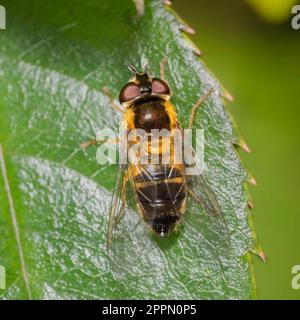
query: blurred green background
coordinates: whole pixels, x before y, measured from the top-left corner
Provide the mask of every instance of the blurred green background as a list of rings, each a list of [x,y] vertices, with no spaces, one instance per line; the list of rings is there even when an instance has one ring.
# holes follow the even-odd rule
[[[291,284],[292,277],[291,270],[293,265],[300,264],[300,214],[299,210],[300,154],[299,148],[300,136],[300,31],[293,30],[290,23],[293,0],[278,0],[274,1],[264,0],[239,1],[235,0],[173,0],[173,6],[178,13],[198,33],[191,37],[203,52],[203,59],[216,76],[235,97],[235,102],[227,105],[233,115],[246,141],[252,150],[250,155],[240,152],[244,162],[248,168],[258,180],[258,187],[249,187],[254,200],[255,207],[252,212],[258,237],[268,258],[266,264],[254,257],[259,299],[300,299],[300,290],[293,290]]]

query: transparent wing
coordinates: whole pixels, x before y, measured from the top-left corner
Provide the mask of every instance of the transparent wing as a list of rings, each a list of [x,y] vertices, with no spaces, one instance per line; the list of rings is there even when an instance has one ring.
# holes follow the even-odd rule
[[[195,215],[195,220],[193,224],[199,231],[206,240],[209,246],[211,246],[219,255],[226,256],[228,255],[230,247],[230,237],[227,224],[218,201],[213,191],[204,175],[198,171],[196,175],[187,176],[188,203],[188,207]]]
[[[121,273],[125,269],[132,269],[132,265],[136,265],[135,257],[139,256],[136,252],[137,247],[136,243],[141,241],[145,233],[145,229],[140,216],[137,211],[136,193],[132,183],[132,179],[129,175],[129,171],[126,165],[120,165],[117,172],[116,181],[110,209],[107,233],[107,250],[111,265],[116,274]]]
[[[112,251],[114,248],[115,236],[115,232],[117,224],[121,220],[125,213],[125,207],[126,205],[124,197],[124,186],[125,180],[124,182],[125,174],[127,168],[126,166],[120,165],[117,172],[116,181],[114,189],[110,207],[108,223],[107,232],[107,252],[110,257],[115,253]]]
[[[169,171],[165,170],[165,176],[166,186],[168,191],[168,195],[172,202],[173,210],[174,214],[176,214],[181,217],[182,213],[181,210],[182,210],[180,205],[178,208],[177,203],[182,201],[181,196],[185,194],[185,185],[183,181],[183,183],[179,183],[177,188],[174,191],[174,187],[172,186],[172,182],[177,179],[178,179],[178,174],[173,173],[179,169],[177,167],[173,160],[171,160],[171,165]],[[184,178],[184,168],[178,172],[180,172],[179,177],[181,172],[182,174],[183,179]],[[175,175],[175,179],[171,177]]]
[[[217,254],[227,257],[230,249],[230,237],[227,224],[223,213],[216,196],[203,172],[203,164],[196,153],[192,145],[190,146],[194,159],[194,163],[190,167],[186,177],[188,196],[187,207],[189,211],[194,212],[191,217],[193,226],[196,227],[209,246],[212,247]],[[185,143],[184,148],[188,147]]]

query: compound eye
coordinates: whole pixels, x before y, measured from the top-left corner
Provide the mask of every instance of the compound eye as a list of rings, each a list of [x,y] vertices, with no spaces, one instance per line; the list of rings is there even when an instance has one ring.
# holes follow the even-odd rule
[[[152,81],[152,91],[153,93],[162,94],[170,94],[170,89],[167,83],[164,81],[160,79],[156,78],[155,77]]]
[[[121,103],[129,101],[135,98],[141,94],[140,89],[135,83],[131,82],[127,84],[126,84],[121,91],[119,97],[119,99]]]

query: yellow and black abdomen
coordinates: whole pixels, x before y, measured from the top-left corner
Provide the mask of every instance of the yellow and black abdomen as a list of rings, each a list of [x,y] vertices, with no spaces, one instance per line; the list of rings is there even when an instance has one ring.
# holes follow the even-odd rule
[[[162,236],[170,233],[175,227],[178,221],[179,222],[184,211],[186,192],[183,174],[179,169],[170,167],[170,165],[144,165],[144,167],[139,174],[134,177],[134,182],[139,205],[142,213],[143,218],[151,227],[155,232]]]
[[[173,140],[170,139],[170,161],[167,165],[162,163],[162,154],[164,151],[160,143],[160,148],[154,148],[149,138],[146,149],[151,157],[151,153],[158,153],[159,164],[144,164],[138,163],[131,166],[131,172],[141,215],[146,223],[158,234],[162,236],[169,234],[175,227],[180,220],[185,208],[186,192],[184,170],[184,166],[179,164],[174,165],[174,147],[172,146]],[[134,118],[132,122],[136,128],[145,130],[150,137],[151,133],[151,129],[166,129],[171,132],[175,125],[175,117],[173,117],[165,106],[165,102],[160,100],[155,100],[137,105],[133,107]]]

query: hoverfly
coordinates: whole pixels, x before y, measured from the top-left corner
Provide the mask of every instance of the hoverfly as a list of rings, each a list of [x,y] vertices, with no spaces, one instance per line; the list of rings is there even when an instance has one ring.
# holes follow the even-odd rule
[[[158,237],[165,237],[171,234],[181,223],[186,210],[188,198],[201,207],[208,216],[208,220],[212,221],[213,227],[217,226],[216,233],[221,233],[228,229],[216,197],[205,178],[200,172],[192,176],[186,174],[186,164],[176,164],[172,159],[172,152],[169,164],[158,163],[154,164],[130,163],[126,165],[119,165],[114,192],[110,209],[107,236],[108,249],[112,243],[114,231],[124,216],[127,207],[132,207],[132,198],[136,204],[137,211],[142,219]],[[161,63],[161,74],[160,78],[150,76],[146,67],[140,72],[133,66],[127,66],[133,75],[125,86],[120,90],[119,99],[122,108],[115,104],[111,94],[105,89],[104,91],[109,97],[113,107],[123,113],[123,125],[127,132],[136,129],[142,129],[151,137],[151,129],[166,129],[170,132],[176,129],[181,129],[174,106],[170,101],[171,90],[164,77],[164,67],[168,60],[164,59]],[[197,109],[210,97],[214,90],[210,88],[195,104],[191,109],[188,127],[192,128]],[[80,145],[84,147],[102,142],[95,140]],[[148,141],[147,148],[149,155],[154,150]],[[157,153],[160,155],[164,152],[160,143]]]

